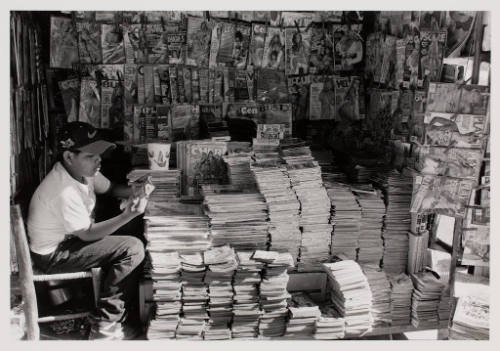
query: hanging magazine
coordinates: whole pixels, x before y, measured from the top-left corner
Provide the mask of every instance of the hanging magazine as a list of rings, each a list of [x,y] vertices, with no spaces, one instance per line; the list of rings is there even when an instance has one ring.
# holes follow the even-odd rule
[[[166,27],[166,33],[164,34],[166,38],[168,55],[168,63],[173,64],[181,64],[185,62],[186,51],[187,31],[185,21],[182,21],[171,24]]]
[[[284,103],[288,102],[288,93],[286,77],[284,72],[271,69],[260,69],[256,71],[256,81],[257,101],[263,103]]]
[[[471,85],[461,85],[450,83],[430,83],[427,97],[428,111],[437,112],[460,113],[486,115],[488,111],[489,99],[489,89],[487,86]]]
[[[154,97],[154,102],[162,104],[170,104],[170,86],[169,65],[154,65],[153,68]]]
[[[126,63],[131,64],[147,63],[147,43],[144,26],[141,24],[131,24],[124,26],[124,45],[125,49]]]
[[[78,115],[80,103],[80,79],[76,78],[58,82],[59,86],[64,105],[64,107],[67,117],[67,122],[78,121]]]
[[[171,140],[170,126],[171,122],[171,105],[157,105],[157,138],[161,140]]]
[[[106,79],[101,81],[101,128],[112,128],[121,127],[123,123],[124,110],[123,101],[123,96],[124,92],[123,87],[123,79],[119,80]]]
[[[123,37],[123,31],[120,25],[116,24],[115,25],[105,24],[101,24],[101,37],[102,59],[103,64],[120,64],[125,63],[125,53]]]
[[[303,120],[307,120],[308,111],[310,78],[309,74],[305,76],[288,76],[288,89],[290,101],[292,105],[293,115],[293,121]]]
[[[350,77],[335,77],[335,106],[336,110],[335,117],[337,120],[350,121],[350,122],[366,118],[365,117],[365,109],[364,92],[363,81],[360,77],[352,76]]]
[[[422,31],[438,31],[444,28],[445,24],[446,12],[444,11],[421,11],[419,29]]]
[[[122,19],[124,24],[138,24],[146,22],[145,17],[145,11],[123,11],[122,14]]]
[[[101,102],[99,90],[96,81],[91,79],[82,79],[81,82],[80,105],[79,110],[79,121],[84,122],[91,124],[94,128],[101,128],[100,124]]]
[[[199,105],[192,105],[182,104],[180,105],[174,105],[172,111],[172,139],[173,141],[189,139],[197,139],[199,135]]]
[[[124,64],[124,96],[125,104],[130,106],[138,103],[138,88],[137,84],[138,80],[137,74],[138,76],[137,70],[138,66],[133,64]]]
[[[234,41],[233,51],[232,54],[233,62],[232,66],[238,69],[245,69],[247,65],[247,61],[249,54],[249,49],[251,34],[252,27],[250,25],[242,24],[237,24],[235,28]]]
[[[485,141],[485,136],[487,119],[486,116],[465,114],[453,114],[447,113],[427,112],[424,119],[425,127],[425,145],[464,148],[482,148]]]
[[[382,35],[379,31],[375,33],[370,33],[367,37],[366,41],[365,58],[365,67],[364,72],[366,78],[371,79],[376,82],[380,79],[381,53],[381,46]],[[377,69],[379,70],[377,75]]]
[[[235,36],[235,23],[219,22],[215,22],[212,31],[209,66],[210,68],[221,67],[230,67],[233,62],[233,51]]]
[[[168,43],[167,36],[167,32],[162,24],[145,24],[145,31],[147,54],[147,62],[152,64],[165,63],[163,64],[169,63]]]
[[[416,36],[407,36],[405,39],[405,59],[403,67],[403,88],[418,87],[418,75],[420,63],[420,38]]]
[[[300,28],[286,28],[285,31],[285,71],[287,75],[304,74],[308,73],[310,42],[310,31],[304,27]]]
[[[362,62],[363,54],[363,47],[362,38],[352,25],[350,29],[347,25],[333,25],[334,57],[334,68],[336,72],[352,71],[354,69],[354,65],[358,64]]]
[[[182,12],[178,11],[145,11],[146,22],[150,23],[175,22],[181,21],[182,16]]]
[[[187,47],[186,64],[201,67],[208,67],[210,50],[210,42],[212,31],[211,24],[206,19],[197,17],[188,17],[187,28]]]
[[[267,26],[262,24],[254,23],[252,25],[252,33],[250,45],[249,60],[249,64],[253,66],[258,68],[262,67],[264,51],[264,47],[267,30]]]
[[[309,99],[309,120],[331,120],[335,119],[335,84],[333,76],[319,76],[313,81],[311,81]]]
[[[429,82],[433,82],[440,81],[441,77],[441,72],[445,48],[446,42],[446,31],[420,31],[420,64],[418,85],[420,86],[427,87]]]
[[[208,103],[209,101],[209,69],[205,69],[203,68],[198,71],[199,79],[200,100],[200,102],[204,103]]]
[[[305,27],[309,26],[313,22],[315,22],[320,20],[318,12],[282,12],[281,16],[282,18],[282,26],[287,27],[294,27],[298,26],[301,27]]]
[[[76,29],[78,41],[78,48],[80,63],[101,63],[102,61],[101,41],[100,24],[93,22],[76,22]]]
[[[330,75],[334,73],[334,44],[331,26],[322,26],[318,24],[312,26],[310,30],[311,34],[310,47],[309,66],[308,70],[310,74],[319,75]]]
[[[73,21],[69,18],[59,17],[51,17],[50,34],[50,68],[64,68],[71,69],[73,64],[78,62],[78,48],[76,32],[73,25]]]
[[[276,70],[284,70],[285,64],[285,36],[284,32],[281,28],[273,27],[268,27],[264,49],[264,56],[262,64],[262,67],[269,68]]]

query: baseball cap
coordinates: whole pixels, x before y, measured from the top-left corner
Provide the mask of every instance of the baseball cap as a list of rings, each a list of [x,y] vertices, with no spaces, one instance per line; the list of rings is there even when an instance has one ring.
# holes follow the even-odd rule
[[[59,140],[58,144],[60,151],[71,150],[77,150],[94,154],[101,154],[111,148],[116,148],[115,144],[105,141],[101,139],[97,129],[96,129],[90,124],[82,122],[69,122],[60,131],[58,140]]]

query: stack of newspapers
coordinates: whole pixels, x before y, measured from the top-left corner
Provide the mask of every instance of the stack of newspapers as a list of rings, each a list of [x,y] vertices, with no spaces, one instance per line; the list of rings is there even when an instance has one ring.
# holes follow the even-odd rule
[[[284,337],[288,338],[299,339],[311,339],[315,329],[315,325],[321,314],[321,312],[317,304],[307,295],[303,293],[293,293],[288,306],[289,312],[289,317]]]
[[[377,266],[369,265],[363,267],[363,271],[367,278],[372,294],[372,307],[371,312],[373,319],[373,327],[383,327],[391,324],[391,287],[390,282],[385,272]]]
[[[413,289],[413,284],[411,278],[407,275],[403,273],[395,275],[389,275],[389,279],[391,284],[391,320],[393,326],[406,326],[410,325],[411,317],[411,308]]]
[[[343,339],[345,335],[345,320],[340,315],[338,311],[331,304],[328,304],[320,306],[321,315],[315,323],[315,331],[313,334],[313,339],[324,340]]]
[[[203,255],[199,251],[198,253],[186,254],[180,254],[181,262],[182,299],[182,310],[184,318],[190,320],[202,321],[203,322],[208,319],[207,308],[207,304],[209,297],[207,287],[204,282],[206,267],[203,261]]]
[[[437,327],[439,320],[438,309],[444,287],[444,284],[430,272],[421,272],[423,273],[412,274],[411,277],[414,285],[414,289],[412,298],[411,317],[411,322],[414,327]]]

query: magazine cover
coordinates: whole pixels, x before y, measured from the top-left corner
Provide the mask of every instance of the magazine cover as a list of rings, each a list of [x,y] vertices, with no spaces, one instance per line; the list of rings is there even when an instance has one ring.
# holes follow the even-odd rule
[[[157,138],[161,140],[171,140],[170,132],[171,114],[171,105],[156,105],[157,115]]]
[[[489,101],[489,89],[487,86],[471,85],[459,85],[451,83],[431,83],[429,86],[427,98],[427,105],[428,111],[436,112],[459,113],[471,114],[486,115],[488,111]]]
[[[224,101],[224,69],[220,68],[216,69],[209,69],[209,103],[219,104]]]
[[[178,82],[177,75],[177,66],[173,65],[170,65],[169,68],[170,91],[171,96],[170,96],[172,104],[179,102]]]
[[[210,62],[209,64],[210,68],[221,67],[230,67],[233,62],[233,52],[235,37],[235,23],[215,22],[212,31],[210,54]]]
[[[167,32],[162,24],[150,24],[145,25],[146,48],[147,50],[147,62],[151,64],[157,64],[162,63],[164,64],[169,63],[169,56],[168,47]]]
[[[73,14],[74,12],[75,19],[82,21],[95,21],[95,17],[96,15],[95,11],[74,11]]]
[[[447,113],[427,112],[424,117],[425,129],[425,144],[432,146],[454,147],[459,148],[482,148],[486,141],[484,133],[485,133],[487,120],[486,116],[466,114],[453,114]]]
[[[288,91],[290,102],[292,106],[292,111],[293,121],[306,120],[308,115],[309,92],[310,86],[310,78],[309,74],[304,76],[287,76],[288,84]]]
[[[79,55],[80,63],[101,63],[102,61],[101,41],[100,24],[93,22],[76,22],[76,29],[78,41],[78,51]]]
[[[310,47],[309,66],[308,73],[316,75],[330,75],[334,73],[334,49],[333,36],[331,26],[322,26],[317,24],[312,26],[310,30],[311,34]]]
[[[246,67],[249,54],[249,50],[252,28],[250,25],[244,24],[237,24],[235,28],[234,43],[232,55],[233,61],[233,67],[244,70]]]
[[[363,54],[363,43],[358,31],[345,25],[341,25],[333,24],[334,58],[334,68],[336,72],[341,72],[352,71],[355,65],[362,62]]]
[[[419,36],[408,36],[404,39],[406,44],[405,53],[405,59],[403,67],[403,88],[418,87],[418,74],[420,63],[420,40]]]
[[[255,73],[256,77],[256,83],[257,101],[263,103],[284,103],[288,102],[288,93],[286,77],[284,72],[271,69],[263,69],[265,68],[257,70]]]
[[[335,120],[335,82],[333,76],[319,76],[316,80],[311,82],[310,86],[309,103],[309,120]]]
[[[123,123],[124,108],[123,105],[123,80],[101,80],[101,128],[105,128],[120,127]]]
[[[303,27],[299,27],[295,28],[285,28],[285,71],[287,75],[307,74],[309,63],[310,37],[310,31]]]
[[[186,94],[184,80],[184,67],[180,65],[175,66],[171,66],[171,69],[174,69],[174,67],[177,69],[176,80],[177,78],[177,90],[178,102],[181,103],[186,103]]]
[[[168,59],[168,63],[173,64],[183,64],[185,61],[186,52],[187,32],[185,21],[180,21],[166,27],[167,31],[163,34],[166,38],[167,44]]]
[[[210,51],[210,41],[212,33],[211,22],[210,22],[203,18],[195,17],[188,17],[187,28],[187,43],[186,64],[199,67],[208,67]]]
[[[184,90],[185,100],[183,100],[187,103],[192,103],[192,76],[190,67],[186,66],[183,66],[182,71],[184,86]]]
[[[446,50],[445,57],[460,57],[464,47],[472,32],[475,20],[475,11],[447,11],[445,23],[447,32]]]
[[[199,105],[178,104],[180,105],[174,105],[172,109],[172,141],[191,139],[197,139],[199,135]]]
[[[51,16],[50,35],[50,68],[64,68],[71,69],[73,64],[79,62],[78,51],[77,36],[72,19],[68,18]]]
[[[208,69],[203,68],[198,70],[199,80],[200,100],[201,103],[208,103],[209,101],[209,69]]]
[[[158,104],[163,104],[165,105],[170,104],[170,86],[169,65],[153,65],[153,73],[154,95],[154,102]]]
[[[337,120],[353,122],[354,121],[364,119],[366,114],[365,109],[365,98],[363,81],[361,77],[351,76],[350,79],[347,77],[335,77],[335,92],[336,118]]]
[[[380,75],[378,78],[377,82],[387,84],[391,82],[393,77],[392,76],[395,70],[396,60],[396,37],[392,36],[386,36],[382,46],[381,54],[382,56],[381,60]]]
[[[148,23],[155,23],[178,22],[182,20],[182,12],[180,11],[144,11],[145,16]]]
[[[214,21],[212,24],[212,33],[210,45],[209,66],[209,68],[216,68],[218,64],[217,58],[219,50],[221,43],[223,27],[224,23],[218,21]]]
[[[263,24],[253,23],[252,26],[252,30],[250,46],[249,59],[249,65],[251,65],[255,68],[259,68],[262,67],[264,51],[264,47],[267,30],[267,26]]]
[[[262,64],[262,67],[277,70],[284,70],[285,64],[285,36],[284,32],[281,28],[275,27],[268,27],[264,49],[264,56]]]
[[[378,32],[374,33],[370,33],[366,39],[365,60],[365,78],[372,79],[377,82],[380,76],[380,70],[379,66],[381,63],[381,43],[382,37],[381,33]],[[379,71],[377,74],[377,67]]]
[[[137,84],[138,80],[137,74],[137,65],[131,64],[124,64],[124,94],[125,104],[130,106],[138,103],[138,88]]]
[[[464,217],[471,193],[475,183],[474,181],[447,177],[434,176],[428,175],[424,176],[416,175],[414,178],[414,183],[412,200],[410,213],[420,213],[424,214],[433,213],[441,214],[453,217]]]
[[[79,108],[79,121],[84,122],[91,124],[94,128],[100,128],[100,122],[101,102],[99,90],[96,81],[91,79],[82,79],[81,82],[80,105]]]
[[[67,122],[78,121],[78,115],[80,103],[80,79],[76,78],[62,81],[58,83],[64,105],[64,107],[67,117]]]
[[[122,11],[122,19],[124,24],[136,24],[145,23],[146,21],[146,16],[145,11]]]
[[[420,31],[420,55],[419,86],[427,87],[430,82],[440,81],[441,75],[442,65],[446,42],[446,31]]]
[[[313,22],[319,22],[321,19],[318,12],[282,12],[281,16],[282,20],[282,27],[294,27],[298,26],[301,27],[305,27],[309,26]]]
[[[128,25],[124,25],[124,42],[126,61],[127,64],[132,64],[147,63],[148,54],[147,51],[147,43],[145,31],[143,24],[130,24]]]
[[[105,80],[109,80],[124,81],[124,65],[114,64],[100,64],[98,65],[93,65],[90,76],[98,81]]]
[[[121,25],[109,24],[101,24],[101,37],[102,59],[103,64],[121,64],[125,63],[125,52],[123,38],[123,31]]]
[[[419,29],[422,31],[438,31],[445,28],[446,11],[421,11]]]
[[[154,104],[154,70],[153,65],[143,65],[142,68],[142,77],[140,74],[139,76],[144,83],[144,103],[147,104]],[[139,73],[141,73],[141,71],[139,68]]]
[[[404,36],[405,27],[409,25],[411,21],[411,11],[381,11],[378,17],[378,25],[380,31],[393,36],[400,38]]]
[[[406,47],[406,43],[404,39],[396,40],[395,58],[394,77],[394,81],[393,86],[398,89],[403,82],[405,58]]]

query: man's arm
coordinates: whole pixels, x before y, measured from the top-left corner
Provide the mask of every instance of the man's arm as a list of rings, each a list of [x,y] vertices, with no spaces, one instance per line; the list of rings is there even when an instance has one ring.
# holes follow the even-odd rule
[[[132,189],[130,186],[121,184],[116,184],[112,182],[107,178],[99,172],[94,178],[94,189],[97,194],[101,194],[108,193],[115,197],[120,198],[128,198],[132,193]]]

